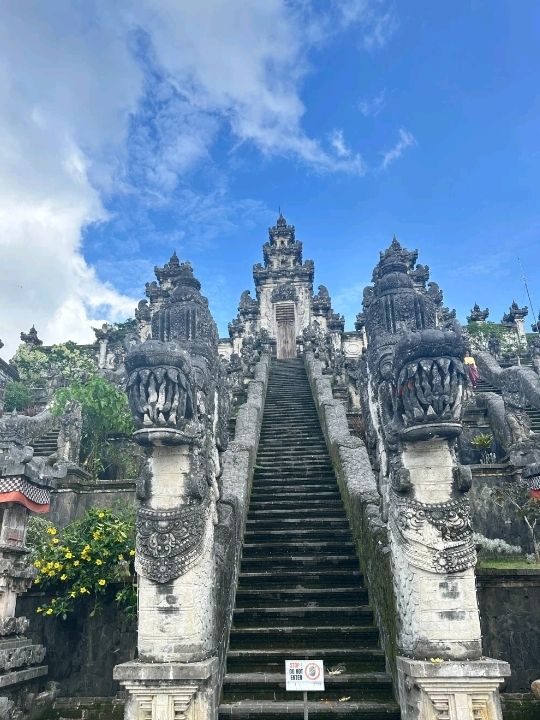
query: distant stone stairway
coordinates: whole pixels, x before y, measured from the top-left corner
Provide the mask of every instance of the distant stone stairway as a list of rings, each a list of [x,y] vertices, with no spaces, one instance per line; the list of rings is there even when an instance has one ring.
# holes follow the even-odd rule
[[[384,655],[378,644],[378,635],[360,572],[354,546],[302,361],[298,360],[274,361],[271,369],[247,526],[219,718],[256,718],[260,720],[283,718],[303,718],[302,694],[285,691],[285,659],[323,659],[326,672],[326,692],[309,694],[309,715],[314,718],[357,718],[365,720],[397,720],[401,715],[392,695],[391,680],[385,672]]]
[[[39,457],[47,457],[52,454],[57,452],[57,447],[59,431],[57,428],[49,431],[34,441],[33,445],[34,451],[34,456]]]
[[[532,432],[540,433],[540,411],[532,406],[528,405],[525,410],[530,419]],[[480,378],[475,388],[475,392],[479,393],[486,392],[492,392],[501,396],[501,390],[490,383]]]

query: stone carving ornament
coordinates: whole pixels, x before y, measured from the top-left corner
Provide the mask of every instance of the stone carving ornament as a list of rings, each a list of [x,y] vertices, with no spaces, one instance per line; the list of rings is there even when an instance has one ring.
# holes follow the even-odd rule
[[[454,573],[474,566],[476,562],[476,553],[471,525],[469,504],[462,498],[436,504],[424,504],[407,497],[398,497],[396,499],[396,508],[394,524],[404,552],[410,563],[418,568],[438,573]],[[426,525],[431,526],[434,541],[431,547],[425,544]],[[440,538],[440,547],[436,546]]]
[[[194,502],[173,510],[156,510],[145,508],[139,509],[136,526],[136,569],[138,573],[160,584],[166,583],[181,576],[196,563],[202,551],[206,526],[210,508],[206,502],[194,503]]]
[[[127,393],[134,418],[138,427],[162,427],[181,428],[195,416],[195,381],[191,363],[188,356],[182,349],[156,341],[149,341],[141,345],[128,356],[126,363],[129,373],[127,385]]]
[[[283,301],[297,301],[297,294],[295,289],[292,285],[288,284],[281,284],[276,287],[272,292],[271,299],[273,303]]]

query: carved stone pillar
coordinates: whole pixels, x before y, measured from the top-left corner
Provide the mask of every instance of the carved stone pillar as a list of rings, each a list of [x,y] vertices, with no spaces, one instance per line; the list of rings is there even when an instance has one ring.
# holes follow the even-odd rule
[[[17,700],[21,684],[46,675],[48,670],[47,666],[42,664],[45,656],[45,647],[31,642],[24,634],[28,627],[28,619],[16,616],[16,598],[29,588],[37,572],[27,561],[26,533],[30,510],[41,513],[48,512],[51,488],[54,484],[55,468],[38,463],[32,456],[32,448],[19,445],[13,442],[0,443],[0,687],[6,696],[0,699],[4,707],[14,712],[12,699]]]
[[[137,515],[135,565],[138,575],[138,661],[115,667],[115,676],[128,691],[125,720],[166,720],[214,718],[216,713],[218,668],[215,617],[214,527],[218,497],[219,449],[224,449],[227,409],[217,349],[217,330],[189,265],[181,264],[174,255],[164,268],[156,268],[162,300],[152,318],[152,339],[133,348],[126,358],[128,377],[127,392],[137,429],[133,438],[147,449],[147,467],[139,483],[138,494],[142,502]]]
[[[394,239],[374,271],[374,286],[363,291],[368,341],[364,403],[380,464],[379,486],[388,525],[398,617],[398,649],[405,656],[397,659],[401,676],[400,699],[404,720],[490,720],[501,717],[497,687],[509,670],[507,664],[483,659],[474,572],[476,560],[467,495],[471,481],[470,469],[456,463],[455,442],[462,429],[461,421],[468,380],[462,363],[465,348],[459,328],[452,330],[437,328],[436,307],[429,292],[415,285],[413,276],[417,253],[407,251]]]

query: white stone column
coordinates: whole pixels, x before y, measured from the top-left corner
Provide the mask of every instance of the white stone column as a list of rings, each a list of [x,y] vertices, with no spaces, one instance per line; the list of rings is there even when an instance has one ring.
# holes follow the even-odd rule
[[[476,658],[481,656],[481,634],[475,583],[474,567],[470,567],[471,555],[474,564],[474,548],[460,544],[457,531],[454,538],[442,536],[438,526],[443,517],[449,533],[453,533],[452,518],[455,518],[455,528],[464,521],[459,513],[468,512],[465,499],[453,500],[455,462],[446,439],[436,437],[430,440],[404,444],[402,459],[404,467],[409,473],[414,500],[402,500],[397,493],[391,503],[389,522],[396,590],[401,616],[399,645],[405,653],[415,657],[437,657],[457,659]],[[460,570],[460,564],[469,565]]]

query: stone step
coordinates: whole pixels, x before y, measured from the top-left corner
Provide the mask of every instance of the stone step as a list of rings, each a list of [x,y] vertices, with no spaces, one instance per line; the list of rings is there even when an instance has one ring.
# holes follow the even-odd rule
[[[279,496],[276,499],[268,500],[253,499],[250,504],[250,512],[253,510],[290,509],[295,510],[299,507],[299,502],[297,498],[289,499],[285,499]],[[327,509],[330,508],[334,509],[338,508],[343,513],[343,507],[340,498],[335,497],[325,499],[324,503],[317,497],[313,497],[309,499],[304,498],[302,502],[302,508],[307,510],[311,508],[318,509],[322,507]]]
[[[288,484],[296,479],[300,482],[304,483],[307,481],[311,482],[314,480],[324,480],[327,482],[332,479],[335,483],[335,477],[332,470],[320,468],[316,469],[308,468],[301,472],[302,468],[296,467],[284,470],[282,468],[278,474],[274,473],[268,468],[260,469],[256,469],[254,473],[254,483],[265,482],[269,485],[274,484],[278,487],[280,483],[284,484]]]
[[[359,570],[339,569],[327,567],[323,569],[311,570],[303,568],[294,570],[282,569],[278,572],[270,573],[265,570],[241,570],[239,577],[238,589],[265,589],[270,588],[274,590],[290,589],[305,590],[316,588],[328,588],[334,586],[357,588],[361,585],[363,577]]]
[[[373,623],[373,614],[369,606],[343,606],[301,607],[295,606],[273,607],[252,607],[235,609],[233,617],[233,626],[238,629],[255,625],[262,625],[273,628],[277,625],[300,626],[310,626],[315,625],[320,628],[334,624],[338,618],[341,623],[351,626],[365,626]]]
[[[254,518],[248,517],[246,524],[247,529],[252,530],[256,528],[257,530],[265,529],[286,531],[289,529],[295,529],[299,524],[298,518],[282,518],[278,519],[274,518],[270,519]],[[349,525],[346,518],[333,518],[330,523],[326,518],[316,517],[307,517],[302,519],[302,527],[306,529],[324,528],[349,529]]]
[[[374,700],[338,702],[340,700],[328,702],[309,702],[309,717],[329,720],[333,718],[354,718],[360,720],[399,720],[400,716],[397,704],[391,701],[384,701],[378,702]],[[243,700],[230,704],[222,704],[219,708],[219,720],[226,720],[226,718],[236,718],[244,720],[275,720],[279,718],[287,718],[287,720],[301,720],[304,716],[304,706],[302,701],[286,701],[270,703],[266,700],[257,701],[249,700]]]
[[[324,661],[327,671],[337,667],[345,672],[385,671],[385,660],[383,651],[377,647],[364,648],[360,647],[351,648],[337,647],[333,645],[322,647],[313,645],[305,648],[296,655],[290,655],[288,649],[252,649],[246,648],[230,649],[227,656],[227,672],[261,671],[270,672],[283,672],[286,659],[320,659]]]
[[[247,530],[244,536],[244,542],[253,544],[260,542],[295,541],[302,542],[303,540],[312,541],[322,540],[324,541],[341,539],[344,543],[351,541],[351,534],[349,528],[335,529],[324,527],[319,529],[314,529],[294,528],[283,530]]]
[[[283,625],[272,627],[270,633],[267,625],[255,625],[248,627],[237,628],[233,626],[230,633],[230,642],[232,647],[269,648],[286,648],[293,654],[289,657],[294,657],[294,651],[318,645],[335,644],[345,647],[369,646],[377,644],[379,635],[377,628],[370,626],[364,626],[335,624],[322,626],[300,625]]]
[[[262,566],[268,571],[274,571],[281,568],[288,569],[297,565],[305,569],[311,570],[333,568],[337,566],[341,569],[350,568],[355,568],[359,565],[356,555],[346,554],[338,554],[321,556],[317,554],[312,555],[296,553],[296,554],[269,555],[265,557],[258,556],[242,557],[242,570],[256,570]]]
[[[287,589],[238,589],[236,596],[236,603],[238,608],[259,607],[274,607],[278,604],[283,606],[322,607],[329,607],[340,603],[345,604],[349,602],[363,604],[367,602],[367,590],[363,588],[339,587],[323,588],[313,588],[304,590],[295,588]]]
[[[255,508],[249,510],[249,520],[266,519],[284,519],[291,518],[297,521],[301,520],[306,516],[311,519],[324,518],[330,519],[346,517],[342,507],[319,507],[309,508],[302,507],[275,509],[269,508],[259,509]]]
[[[293,500],[299,502],[315,498],[321,501],[336,499],[340,499],[339,489],[328,484],[311,484],[309,485],[305,484],[298,486],[281,486],[277,488],[263,487],[257,486],[252,489],[251,498],[251,502],[256,501],[270,500],[278,496],[280,500]]]
[[[252,558],[260,556],[265,556],[269,558],[273,558],[277,555],[282,555],[292,553],[296,555],[310,555],[319,554],[323,555],[347,552],[352,555],[355,551],[355,545],[351,542],[311,541],[288,539],[286,541],[278,542],[261,542],[254,544],[245,544],[243,548],[243,558]]]
[[[270,673],[259,672],[233,673],[227,673],[224,679],[223,693],[223,703],[230,703],[243,700],[247,691],[253,700],[293,701],[302,699],[302,693],[286,691],[284,667],[282,672]],[[325,690],[320,692],[310,692],[309,702],[325,701],[332,700],[336,701],[345,696],[349,697],[352,701],[365,699],[366,695],[392,701],[391,690],[391,680],[385,672],[368,672],[363,673],[333,675],[325,674]]]

